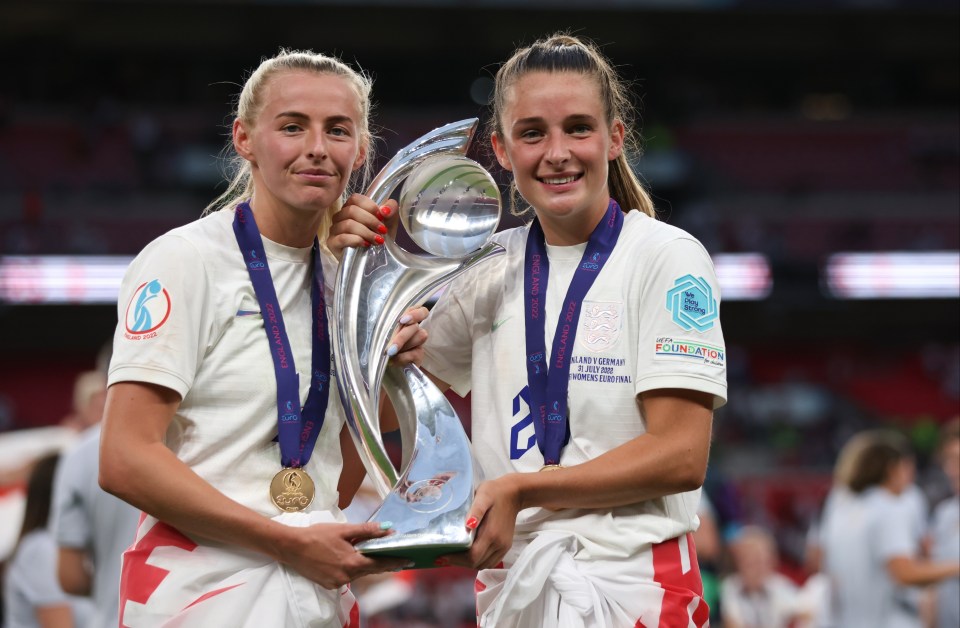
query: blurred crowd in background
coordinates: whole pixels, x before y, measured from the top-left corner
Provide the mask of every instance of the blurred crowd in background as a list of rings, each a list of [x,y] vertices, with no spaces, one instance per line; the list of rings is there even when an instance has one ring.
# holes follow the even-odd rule
[[[0,11],[0,47],[11,76],[0,87],[0,257],[19,255],[133,255],[157,235],[197,217],[222,179],[219,155],[230,125],[229,101],[247,68],[282,45],[336,52],[374,73],[380,162],[425,131],[455,119],[484,115],[492,68],[515,44],[563,27],[595,39],[635,82],[647,147],[636,168],[650,185],[662,219],[692,232],[712,254],[754,252],[767,256],[773,288],[761,301],[727,301],[720,309],[729,352],[729,403],[717,412],[698,548],[715,626],[813,627],[825,594],[817,541],[825,501],[837,484],[837,458],[855,435],[880,428],[906,436],[916,463],[915,487],[924,521],[955,495],[943,433],[960,414],[960,314],[957,298],[845,301],[829,296],[820,277],[825,259],[837,252],[960,250],[960,14],[955,2],[823,2],[819,3],[685,2],[682,11],[655,2],[537,3],[523,9],[476,2],[460,8],[415,1],[402,8],[363,3],[249,3],[238,0],[167,11],[134,3],[8,3]],[[0,300],[0,561],[10,561],[19,539],[29,473],[36,461],[52,451],[65,451],[97,423],[116,305],[34,305]],[[474,625],[473,576],[450,568],[408,572],[355,584],[368,628]],[[307,25],[328,19],[344,26],[331,42],[318,40]],[[759,581],[770,593],[754,619],[743,611]],[[145,21],[184,38],[175,44],[146,35]],[[362,520],[377,499],[361,494],[349,516]],[[917,556],[932,555],[930,527],[917,535]],[[359,17],[373,7],[384,23],[373,27]],[[456,398],[455,405],[469,427],[469,403]],[[932,617],[936,602],[924,597],[917,606]]]

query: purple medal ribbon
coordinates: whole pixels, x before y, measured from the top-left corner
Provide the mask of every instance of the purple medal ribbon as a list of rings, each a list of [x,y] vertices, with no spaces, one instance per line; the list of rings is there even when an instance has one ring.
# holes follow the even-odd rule
[[[531,225],[526,244],[524,296],[528,388],[537,444],[544,458],[544,465],[558,465],[563,448],[569,440],[568,395],[570,360],[575,340],[582,302],[612,252],[621,231],[624,220],[619,205],[611,198],[606,214],[593,231],[565,296],[564,305],[553,340],[550,366],[546,362],[544,299],[546,294],[549,268],[544,235],[539,222],[536,218]]]
[[[277,385],[278,440],[281,453],[281,464],[287,468],[297,468],[307,465],[324,421],[329,395],[330,346],[323,289],[323,272],[318,240],[314,238],[312,253],[313,268],[311,292],[312,312],[312,336],[311,385],[305,405],[300,407],[299,379],[275,289],[269,269],[262,239],[249,204],[245,202],[236,207],[233,229],[247,268],[261,311],[273,361]]]

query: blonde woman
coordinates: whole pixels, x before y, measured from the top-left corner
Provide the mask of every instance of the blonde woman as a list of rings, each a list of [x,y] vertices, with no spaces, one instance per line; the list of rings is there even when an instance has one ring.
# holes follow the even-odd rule
[[[125,554],[121,585],[121,622],[123,626],[196,625],[251,626],[358,626],[358,610],[346,584],[357,577],[404,567],[404,560],[371,560],[354,551],[353,542],[389,534],[390,523],[348,524],[340,512],[362,480],[362,470],[345,429],[331,368],[327,316],[337,262],[321,243],[339,238],[330,216],[344,204],[359,206],[383,219],[394,207],[379,208],[358,193],[347,197],[348,184],[361,175],[370,155],[370,81],[335,58],[309,52],[284,51],[262,62],[242,87],[231,142],[241,166],[229,188],[202,219],[167,233],[148,245],[129,268],[121,292],[103,431],[100,476],[102,486],[145,512],[135,542]],[[427,313],[418,308],[394,339],[402,360],[415,360],[423,335],[416,323]],[[386,227],[379,223],[367,245],[381,243]]]

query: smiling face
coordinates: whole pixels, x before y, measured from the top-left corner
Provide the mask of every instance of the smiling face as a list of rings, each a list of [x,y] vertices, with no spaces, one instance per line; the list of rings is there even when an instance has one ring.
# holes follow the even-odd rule
[[[290,216],[297,221],[317,222],[341,197],[352,174],[364,161],[366,150],[361,138],[361,105],[357,92],[347,80],[333,74],[320,74],[304,71],[283,71],[269,78],[261,95],[262,106],[250,124],[238,119],[234,124],[234,144],[239,154],[250,162],[255,190],[253,204],[258,220]]]
[[[573,72],[538,72],[524,74],[508,88],[500,121],[503,132],[492,136],[493,147],[500,165],[513,172],[518,191],[534,207],[549,244],[573,244],[586,241],[607,208],[609,199],[608,178],[609,162],[617,157],[623,148],[624,126],[619,120],[607,121],[598,84],[590,76]]]

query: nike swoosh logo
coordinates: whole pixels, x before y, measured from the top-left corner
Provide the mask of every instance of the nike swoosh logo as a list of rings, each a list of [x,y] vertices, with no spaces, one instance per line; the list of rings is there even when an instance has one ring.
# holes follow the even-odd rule
[[[492,332],[494,332],[510,319],[512,317],[508,317],[506,318],[501,320],[494,323],[492,327]]]

